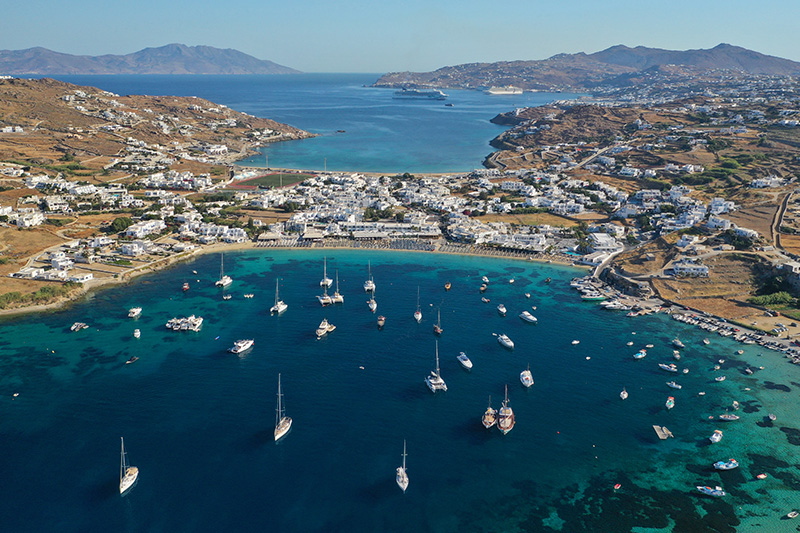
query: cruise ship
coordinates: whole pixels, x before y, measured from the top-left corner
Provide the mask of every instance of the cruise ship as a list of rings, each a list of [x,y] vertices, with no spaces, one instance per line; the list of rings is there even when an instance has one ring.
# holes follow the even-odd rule
[[[523,93],[523,89],[512,85],[506,85],[508,86],[498,87],[494,86],[487,90],[486,93],[492,95],[517,95]]]
[[[421,89],[412,89],[404,88],[393,93],[393,98],[398,99],[412,98],[419,99],[444,100],[449,96],[438,89],[429,89],[425,90]]]

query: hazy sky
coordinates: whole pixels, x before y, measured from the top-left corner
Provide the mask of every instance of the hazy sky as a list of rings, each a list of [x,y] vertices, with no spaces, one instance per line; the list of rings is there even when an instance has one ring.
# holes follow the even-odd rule
[[[231,48],[307,72],[348,72],[425,71],[460,63],[524,59],[543,59],[562,52],[595,52],[616,44],[674,49],[709,48],[724,42],[800,62],[800,0],[674,0],[664,1],[642,0],[510,0],[495,2],[484,0],[139,0],[90,0],[67,2],[60,0],[6,1],[0,21],[0,49],[15,50],[39,46],[66,53],[88,55],[123,54],[171,43]]]

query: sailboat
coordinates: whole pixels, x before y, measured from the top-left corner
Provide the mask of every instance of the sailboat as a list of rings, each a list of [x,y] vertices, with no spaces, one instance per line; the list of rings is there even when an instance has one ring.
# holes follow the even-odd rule
[[[482,423],[484,427],[488,429],[495,425],[497,421],[497,411],[491,407],[491,396],[489,396],[489,405],[486,410],[482,417]]]
[[[339,292],[339,286],[338,269],[336,272],[336,289],[333,296],[330,299],[332,303],[344,303],[344,299],[343,297]]]
[[[402,466],[396,469],[396,481],[398,485],[404,493],[407,489],[409,481],[406,470],[406,442],[404,439],[404,450],[402,455],[403,459],[403,463]]]
[[[374,313],[376,311],[377,307],[377,303],[375,299],[374,300],[375,289],[373,288],[370,300],[367,301],[369,309]]]
[[[123,495],[133,487],[138,479],[139,472],[138,467],[132,466],[129,465],[126,458],[126,453],[124,449],[124,440],[121,436],[121,454],[120,475],[119,490],[121,495]]]
[[[277,441],[286,435],[292,426],[292,418],[285,416],[285,406],[282,402],[281,386],[280,381],[280,373],[278,379],[277,407],[276,410],[276,423],[274,431],[274,440]]]
[[[506,434],[513,429],[515,422],[515,417],[512,409],[508,406],[507,385],[505,386],[505,398],[499,411],[497,425],[499,430],[504,434]]]
[[[420,309],[419,298],[419,285],[418,287],[417,304],[417,308],[413,315],[416,322],[420,323],[422,319],[422,314]]]
[[[283,302],[279,297],[279,281],[280,280],[276,279],[276,288],[275,303],[270,309],[270,313],[279,315],[283,313],[289,306]]]
[[[438,310],[437,311],[437,323],[433,325],[433,330],[436,335],[440,335],[444,331],[441,327],[440,313],[440,309]]]
[[[326,257],[324,257],[324,266],[323,277],[321,281],[320,282],[320,286],[325,288],[329,288],[332,284],[333,280],[327,277],[327,266]]]
[[[221,254],[220,278],[215,282],[215,286],[224,288],[232,283],[232,278],[224,274],[224,254]]]
[[[371,274],[371,262],[368,262],[368,266],[369,274],[368,280],[364,282],[364,288],[365,292],[370,292],[375,290],[375,284],[373,280],[373,278]]]
[[[437,392],[438,390],[442,390],[446,391],[447,387],[445,381],[441,378],[439,366],[438,351],[438,341],[436,341],[436,366],[434,371],[431,371],[430,375],[426,377],[425,381],[428,386],[433,393]]]

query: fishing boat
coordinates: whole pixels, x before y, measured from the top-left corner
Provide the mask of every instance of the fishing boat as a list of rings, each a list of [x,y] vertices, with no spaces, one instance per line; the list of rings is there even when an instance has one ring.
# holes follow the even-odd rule
[[[407,489],[409,482],[406,469],[406,442],[404,439],[404,450],[402,455],[403,459],[402,466],[396,469],[396,481],[398,485],[404,493]]]
[[[127,360],[125,364],[131,364],[135,362],[140,358],[136,356],[132,356]]]
[[[679,349],[681,349],[685,348],[684,342],[683,344],[678,337],[677,337],[672,340],[672,345]]]
[[[376,311],[377,307],[377,303],[374,297],[375,291],[373,288],[370,299],[367,302],[369,310],[374,313]]]
[[[503,346],[509,349],[514,349],[514,343],[507,335],[503,334],[493,334],[496,335],[499,343]]]
[[[488,285],[484,284],[480,286],[479,290],[482,294],[483,293],[487,290],[487,286]]]
[[[523,385],[527,388],[531,387],[534,383],[531,371],[530,370],[530,366],[528,365],[527,369],[522,371],[520,375],[520,380]]]
[[[716,497],[722,497],[726,495],[726,492],[723,491],[722,488],[718,486],[714,488],[707,486],[696,486],[697,490],[705,494]]]
[[[730,459],[727,461],[720,461],[713,463],[713,467],[718,470],[729,470],[733,469],[738,468],[739,464],[735,459]]]
[[[374,291],[376,286],[375,285],[373,278],[371,274],[371,262],[368,262],[368,278],[364,283],[363,287],[364,287],[365,292],[369,292]]]
[[[238,354],[243,353],[251,348],[254,344],[254,339],[242,339],[234,342],[233,346],[227,350],[231,353]]]
[[[124,447],[124,441],[121,436],[121,457],[120,472],[119,491],[121,495],[126,494],[136,483],[138,479],[139,471],[137,467],[129,465],[127,459]]]
[[[333,282],[333,280],[327,277],[327,264],[326,257],[324,257],[324,261],[323,276],[319,284],[320,286],[326,288],[324,289],[330,288]]]
[[[519,316],[521,319],[527,322],[532,323],[537,323],[538,321],[536,317],[529,312],[530,311],[524,310]]]
[[[451,289],[451,284],[450,282],[446,282],[444,285],[445,290],[448,291]]]
[[[134,338],[140,338],[141,334],[141,333],[139,329],[135,329],[133,333]]]
[[[715,430],[713,434],[709,437],[709,439],[712,443],[716,443],[720,442],[723,436],[723,432],[720,430]]]
[[[131,318],[137,318],[141,315],[142,311],[142,307],[134,307],[130,309],[129,308],[128,317]]]
[[[466,352],[460,352],[457,358],[460,363],[462,367],[468,370],[472,370],[473,364],[471,361],[465,353]]]
[[[377,324],[379,328],[383,328],[386,319],[385,318],[383,315],[379,315],[377,319]]]
[[[224,254],[221,255],[220,278],[215,282],[215,286],[219,287],[224,288],[228,286],[232,283],[232,278],[224,274]],[[186,287],[189,284],[184,284],[184,287]],[[186,288],[183,290],[187,290]]]
[[[419,296],[419,292],[420,290],[418,285],[417,303],[417,307],[416,310],[413,315],[414,319],[417,323],[420,323],[422,319],[422,314],[421,312],[419,300],[420,300]]]
[[[624,387],[623,389],[620,393],[620,398],[623,400],[627,399],[629,395],[629,394]]]
[[[633,355],[633,358],[637,360],[641,359],[645,357],[647,353],[645,349],[640,349],[638,352]]]
[[[336,270],[336,288],[334,293],[331,297],[331,302],[335,304],[338,303],[344,304],[344,300],[343,296],[339,292],[339,283],[338,270]]]
[[[669,396],[667,400],[665,405],[668,410],[672,409],[674,407],[675,403],[674,397],[670,396]]]
[[[430,390],[435,393],[440,390],[446,391],[447,387],[445,381],[441,378],[439,366],[438,351],[438,341],[436,341],[436,345],[435,358],[436,363],[435,370],[431,371],[430,375],[425,378],[425,381]]]
[[[316,330],[316,335],[319,339],[330,332],[334,331],[337,327],[334,325],[329,323],[325,317]]]
[[[441,327],[440,310],[441,309],[437,310],[437,321],[433,326],[433,330],[436,335],[440,335],[444,331]]]
[[[279,373],[278,380],[277,405],[276,412],[276,422],[274,432],[274,440],[277,441],[286,435],[292,426],[292,419],[285,415],[285,405],[282,401],[281,384],[281,376]]]
[[[674,381],[669,381],[671,382],[666,382],[666,385],[672,388],[677,389],[681,389],[682,387],[682,386]]]
[[[733,421],[738,420],[741,418],[739,416],[731,413],[726,413],[718,416],[719,420],[729,421]]]
[[[190,285],[188,282],[184,282],[182,288],[183,291],[185,292],[189,290],[190,289]]]
[[[491,396],[489,396],[489,405],[486,410],[482,417],[482,423],[485,428],[489,429],[497,423],[497,411],[491,407]]]
[[[281,314],[288,309],[288,305],[281,300],[279,296],[279,281],[280,280],[276,279],[276,288],[275,301],[274,305],[270,309],[270,314],[276,314],[280,315]]]
[[[666,371],[675,373],[679,372],[677,367],[673,362],[672,364],[658,363],[659,368]]]
[[[505,316],[507,312],[507,310],[505,306],[502,303],[497,306],[497,310],[500,315],[501,316]]]
[[[512,409],[508,406],[507,385],[505,387],[505,398],[498,413],[497,427],[504,435],[511,431],[515,424],[515,416]]]

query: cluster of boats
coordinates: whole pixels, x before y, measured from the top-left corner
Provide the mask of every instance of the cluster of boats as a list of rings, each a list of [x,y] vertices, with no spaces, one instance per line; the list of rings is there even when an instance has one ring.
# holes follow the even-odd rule
[[[75,322],[70,328],[70,330],[74,332],[77,331],[88,328],[89,326],[85,323],[79,322]]]
[[[509,404],[506,384],[505,391],[505,397],[499,411],[491,407],[491,397],[489,397],[489,405],[484,413],[482,417],[482,424],[488,429],[496,425],[497,427],[504,435],[511,431],[515,425],[515,416],[513,411]]]
[[[166,328],[175,331],[193,331],[197,332],[201,329],[203,322],[203,317],[197,317],[193,314],[188,317],[179,318],[177,317],[172,318],[165,324]]]

